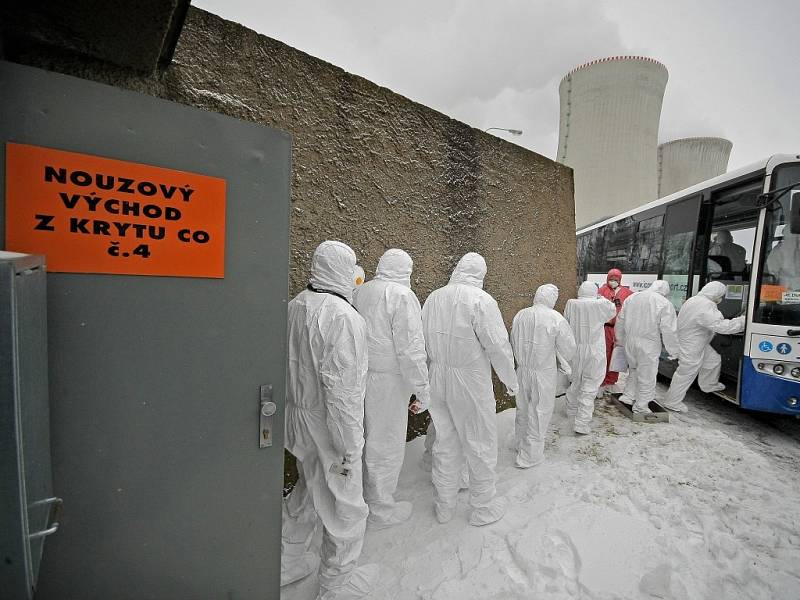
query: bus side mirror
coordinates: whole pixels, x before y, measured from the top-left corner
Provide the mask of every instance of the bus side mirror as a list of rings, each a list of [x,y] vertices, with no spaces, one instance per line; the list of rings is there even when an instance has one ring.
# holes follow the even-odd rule
[[[789,229],[791,234],[800,234],[800,190],[792,190],[790,194],[790,202]]]

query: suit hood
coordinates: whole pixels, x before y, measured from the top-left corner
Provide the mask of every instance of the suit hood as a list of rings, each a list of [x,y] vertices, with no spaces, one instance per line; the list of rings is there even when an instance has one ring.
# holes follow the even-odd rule
[[[344,243],[336,241],[324,241],[316,249],[312,257],[310,283],[314,290],[335,292],[351,302],[355,284],[354,278],[356,263],[356,256],[353,250]]]
[[[543,305],[552,309],[555,305],[558,298],[559,290],[554,284],[544,284],[538,288],[535,294],[533,302],[534,305]]]
[[[589,281],[584,281],[580,286],[578,290],[578,298],[596,298],[598,293],[598,289],[596,284]]]
[[[449,281],[450,284],[464,284],[482,288],[487,269],[486,263],[483,257],[479,254],[471,252],[465,255],[461,258],[453,271]]]
[[[379,260],[376,272],[376,279],[386,281],[397,283],[409,288],[411,287],[411,275],[413,267],[413,261],[408,253],[400,249],[390,249],[385,252]]]
[[[665,297],[669,295],[670,291],[670,287],[668,282],[664,280],[656,280],[650,285],[649,290],[658,294]]]

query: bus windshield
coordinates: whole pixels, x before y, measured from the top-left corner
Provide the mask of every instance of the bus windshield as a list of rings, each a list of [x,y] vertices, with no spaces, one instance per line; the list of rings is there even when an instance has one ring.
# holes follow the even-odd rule
[[[790,193],[786,192],[782,197],[767,208],[763,241],[759,288],[754,314],[754,322],[790,326],[800,326],[800,235],[790,233],[788,223],[790,212]],[[772,180],[772,189],[784,187],[800,180],[800,164],[791,164],[778,167],[774,170]],[[799,183],[794,189],[800,189]]]

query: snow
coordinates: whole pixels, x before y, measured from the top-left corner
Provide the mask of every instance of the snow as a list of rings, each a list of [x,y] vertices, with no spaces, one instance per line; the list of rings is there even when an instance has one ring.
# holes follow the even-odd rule
[[[579,437],[572,432],[561,401],[557,403],[543,465],[525,471],[512,467],[513,409],[499,414],[498,493],[509,498],[509,511],[503,520],[482,528],[468,526],[468,492],[460,492],[457,515],[449,524],[439,525],[433,514],[430,475],[419,467],[423,438],[409,442],[396,498],[413,501],[416,512],[408,523],[387,530],[368,529],[360,563],[379,563],[383,581],[370,598],[385,600],[506,599],[552,598],[617,599],[800,598],[800,468],[800,450],[794,422],[778,416],[766,423],[719,400],[694,393],[689,414],[672,416],[671,424],[636,424],[626,418],[607,400],[598,400],[591,436]],[[282,589],[282,600],[312,600],[319,586],[314,575]]]

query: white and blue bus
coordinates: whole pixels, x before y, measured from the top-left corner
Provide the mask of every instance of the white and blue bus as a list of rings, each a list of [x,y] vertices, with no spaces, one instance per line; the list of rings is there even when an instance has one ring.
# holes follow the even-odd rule
[[[727,285],[727,293],[719,307],[726,318],[747,314],[747,327],[743,334],[715,337],[711,344],[722,355],[722,380],[727,389],[716,394],[746,409],[800,415],[800,155],[778,155],[701,183],[577,231],[579,280],[605,282],[607,270],[617,267],[624,273],[623,284],[638,292],[659,277],[671,283],[671,300],[677,310],[707,282],[717,280]],[[677,364],[662,356],[660,374],[670,377]]]

